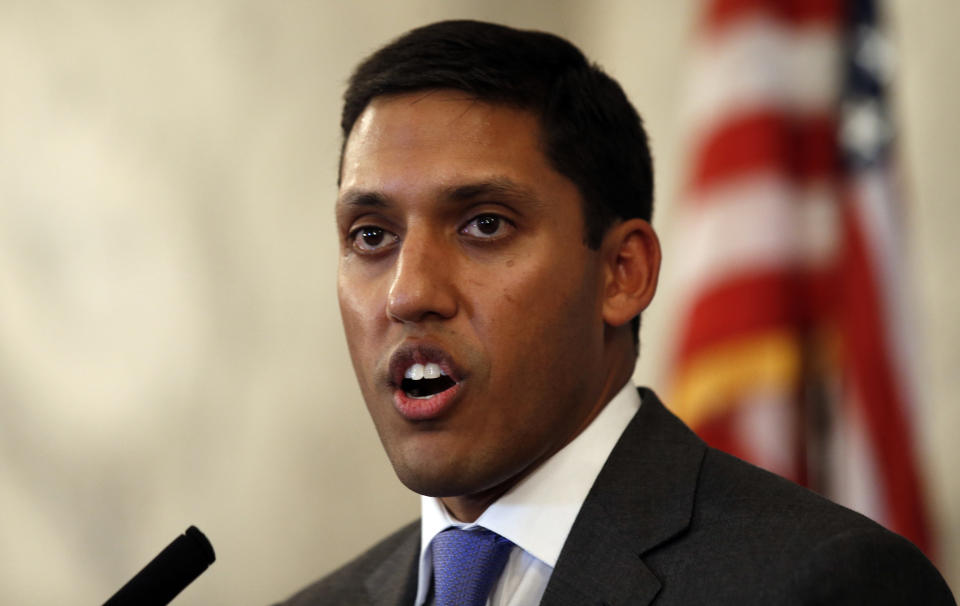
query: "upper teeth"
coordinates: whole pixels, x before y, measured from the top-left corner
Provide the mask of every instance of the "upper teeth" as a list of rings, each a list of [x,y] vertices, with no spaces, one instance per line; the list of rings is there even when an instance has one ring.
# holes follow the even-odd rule
[[[416,363],[407,368],[404,374],[404,378],[413,380],[430,379],[435,379],[445,374],[438,364],[434,363],[422,364]]]

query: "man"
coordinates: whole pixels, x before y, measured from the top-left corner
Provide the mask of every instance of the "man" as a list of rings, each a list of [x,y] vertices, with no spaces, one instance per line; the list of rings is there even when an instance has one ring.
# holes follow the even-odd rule
[[[663,604],[954,603],[943,579],[914,546],[870,521],[783,480],[707,447],[661,405],[653,393],[629,384],[638,349],[639,317],[655,293],[660,261],[660,246],[651,225],[652,167],[642,122],[616,82],[588,63],[576,47],[553,35],[456,20],[415,29],[369,57],[354,73],[345,96],[337,221],[341,245],[338,294],[351,357],[369,411],[399,480],[423,496],[421,520],[402,529],[344,567],[292,597],[286,604]]]

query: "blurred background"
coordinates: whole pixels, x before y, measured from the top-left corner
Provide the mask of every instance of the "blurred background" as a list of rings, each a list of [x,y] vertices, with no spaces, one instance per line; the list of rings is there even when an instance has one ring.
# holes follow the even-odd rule
[[[469,17],[552,31],[572,40],[620,82],[646,121],[656,159],[658,228],[667,254],[661,293],[644,318],[643,350],[635,379],[669,395],[682,286],[670,281],[685,254],[682,213],[692,151],[690,83],[703,50],[704,2],[474,0],[258,2],[249,1],[87,2],[0,0],[0,603],[99,604],[188,525],[197,524],[213,542],[219,559],[176,604],[262,604],[278,600],[338,565],[417,513],[419,500],[396,481],[369,421],[350,368],[334,294],[337,250],[333,225],[340,97],[352,66],[383,43],[412,27],[441,18]],[[960,587],[960,482],[958,449],[960,374],[960,282],[956,279],[960,138],[960,86],[952,41],[960,6],[949,0],[883,2],[896,69],[890,88],[905,214],[902,294],[907,294],[916,396],[914,436],[938,564],[953,589]]]

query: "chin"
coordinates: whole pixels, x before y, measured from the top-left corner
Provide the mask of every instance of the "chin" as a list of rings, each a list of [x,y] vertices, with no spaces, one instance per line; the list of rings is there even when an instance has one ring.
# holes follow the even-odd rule
[[[422,462],[398,461],[391,459],[397,477],[408,489],[421,495],[433,497],[454,497],[475,494],[487,491],[502,482],[501,474],[491,473],[479,473],[475,470],[464,469],[464,465],[437,465],[435,461],[427,463]]]
[[[441,470],[428,470],[402,465],[394,465],[394,470],[399,480],[410,490],[420,495],[432,497],[447,497],[458,496],[471,493],[471,482],[465,480],[462,474],[458,474]]]

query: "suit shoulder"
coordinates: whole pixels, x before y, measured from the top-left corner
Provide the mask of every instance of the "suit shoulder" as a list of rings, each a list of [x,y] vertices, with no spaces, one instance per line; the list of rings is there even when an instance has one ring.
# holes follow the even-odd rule
[[[701,470],[693,527],[721,542],[735,559],[752,562],[766,571],[769,580],[780,578],[784,600],[800,598],[799,603],[867,603],[884,604],[909,603],[954,604],[950,591],[941,575],[916,546],[868,518],[781,477],[714,449],[708,449]]]
[[[819,542],[811,552],[794,566],[788,591],[804,604],[864,604],[889,605],[909,603],[950,606],[956,603],[943,577],[915,545],[904,538],[878,526],[856,528],[836,534]]]
[[[713,448],[708,448],[700,472],[697,489],[697,504],[695,521],[707,527],[737,526],[747,535],[755,528],[757,536],[767,544],[778,542],[783,549],[794,546],[806,549],[833,536],[856,529],[887,531],[874,521],[784,478]]]
[[[312,606],[322,604],[360,604],[366,601],[365,581],[388,560],[400,558],[407,559],[412,566],[416,565],[419,550],[420,524],[419,520],[406,525],[380,541],[352,560],[315,582],[309,585],[276,606]]]

